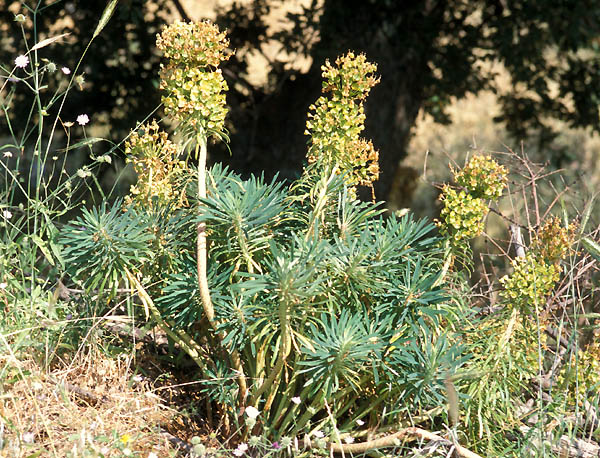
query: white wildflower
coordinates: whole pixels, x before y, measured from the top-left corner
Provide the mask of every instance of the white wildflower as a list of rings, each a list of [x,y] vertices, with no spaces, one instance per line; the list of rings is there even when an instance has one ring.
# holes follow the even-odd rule
[[[348,436],[344,438],[344,442],[347,444],[350,444],[354,442],[354,437],[350,436]]]
[[[362,426],[366,423],[363,420],[358,419],[357,418],[356,423],[358,426]]]
[[[3,218],[7,220],[12,218],[13,214],[8,210],[3,210],[2,213]]]
[[[65,75],[69,75],[71,72],[71,70],[67,67],[62,67],[61,70]]]
[[[24,55],[20,55],[15,59],[14,64],[15,62],[16,67],[20,68],[24,68],[29,64],[29,60],[28,56]]]
[[[98,157],[97,156],[96,161],[102,163],[106,163],[111,164],[112,162],[112,158],[108,155],[102,155]]]
[[[22,435],[22,441],[29,444],[33,444],[34,442],[35,436],[33,432],[27,432]]]
[[[294,404],[299,405],[301,402],[301,398],[299,397],[295,397],[291,398],[291,400]]]
[[[91,176],[91,172],[85,167],[80,169],[76,172],[79,177],[84,179]]]
[[[89,121],[89,118],[87,114],[80,114],[77,118],[76,120],[78,124],[82,126],[86,125]]]
[[[5,151],[3,154],[4,157],[7,158],[11,158],[12,156],[12,152],[8,151]]]
[[[254,407],[252,406],[250,406],[245,409],[245,411],[246,415],[250,418],[252,419],[256,419],[260,413],[260,411]]]

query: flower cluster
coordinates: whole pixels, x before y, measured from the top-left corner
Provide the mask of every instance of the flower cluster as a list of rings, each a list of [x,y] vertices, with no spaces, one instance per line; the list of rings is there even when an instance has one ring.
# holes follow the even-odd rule
[[[201,129],[205,132],[218,135],[223,129],[225,117],[227,112],[225,93],[228,87],[218,66],[220,62],[227,60],[229,56],[225,51],[229,43],[225,36],[216,26],[208,22],[187,23],[179,21],[168,26],[157,37],[157,46],[169,60],[166,65],[161,65],[161,79],[160,88],[166,92],[162,99],[166,114],[172,116],[176,121],[186,123],[196,129]]]
[[[510,276],[505,276],[500,279],[501,284],[505,287],[502,296],[512,301],[514,306],[526,306],[529,304],[540,304],[549,293],[551,292],[559,278],[559,269],[555,264],[547,263],[530,251],[523,257],[518,257],[511,261],[513,272]]]
[[[443,187],[440,199],[444,204],[441,214],[441,220],[436,221],[441,233],[446,236],[454,243],[470,239],[481,234],[484,228],[483,221],[489,210],[484,200],[497,200],[501,195],[507,181],[507,169],[496,162],[489,156],[474,156],[462,170],[457,171],[453,169],[454,180],[464,189],[458,191],[447,185]]]
[[[444,207],[441,212],[441,217],[443,222],[437,222],[441,233],[450,237],[454,242],[458,242],[476,237],[482,233],[484,229],[483,219],[487,213],[488,209],[485,203],[482,199],[473,196],[463,190],[458,191],[445,184],[440,199],[444,203]]]
[[[178,160],[179,150],[176,144],[167,139],[167,133],[160,130],[155,120],[150,123],[140,127],[139,132],[133,132],[126,143],[125,153],[127,157],[127,162],[132,163],[135,171],[139,177],[136,185],[131,186],[130,194],[126,199],[127,204],[134,202],[143,205],[149,204],[154,197],[163,202],[168,202],[178,198],[180,205],[186,201],[183,193],[177,195],[176,183],[178,178],[186,168],[185,162]]]
[[[558,382],[565,388],[568,395],[568,399],[574,404],[584,407],[586,402],[592,404],[596,403],[600,400],[597,388],[600,384],[600,342],[594,340],[584,349],[579,349],[576,354],[572,352],[568,361],[563,366],[558,377]]]
[[[356,185],[372,187],[372,183],[379,177],[378,153],[370,141],[363,140],[359,135],[364,129],[365,116],[363,102],[370,90],[379,80],[371,75],[376,71],[376,65],[366,61],[366,57],[362,54],[357,56],[350,52],[346,55],[338,58],[333,66],[327,61],[322,70],[324,95],[309,107],[309,111],[305,134],[312,136],[307,157],[309,164],[322,159],[327,166],[337,165],[339,173],[345,173],[354,193]]]
[[[550,293],[559,279],[560,273],[559,263],[567,254],[574,240],[575,226],[571,224],[567,227],[562,227],[558,218],[550,217],[539,229],[533,237],[530,250],[525,257],[517,258],[512,261],[513,273],[509,276],[505,276],[499,280],[504,287],[503,296],[511,301],[513,305],[522,307],[531,304],[541,303]]]
[[[219,31],[218,27],[208,22],[188,22],[176,21],[164,29],[157,37],[156,45],[170,61],[171,65],[182,67],[218,67],[220,62],[229,58],[225,51],[229,44],[225,32]]]
[[[536,233],[532,241],[531,248],[540,258],[552,263],[557,263],[566,256],[574,240],[576,226],[572,223],[567,227],[562,227],[558,217],[549,217]]]
[[[474,197],[490,200],[495,200],[500,198],[508,180],[507,176],[508,172],[504,166],[500,165],[489,156],[474,156],[464,168],[457,172],[453,170],[454,177],[457,183],[464,188]]]

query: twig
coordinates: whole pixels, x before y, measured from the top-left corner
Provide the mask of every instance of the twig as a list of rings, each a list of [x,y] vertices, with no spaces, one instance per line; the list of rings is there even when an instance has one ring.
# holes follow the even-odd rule
[[[174,445],[178,447],[183,451],[189,456],[191,456],[193,451],[193,446],[185,441],[171,434],[162,428],[159,429],[160,434],[166,438],[170,442]]]
[[[441,436],[423,429],[415,427],[409,427],[390,435],[377,439],[361,443],[349,444],[328,443],[328,448],[331,452],[340,454],[345,453],[363,453],[373,449],[396,446],[398,440],[414,439],[418,438],[433,441],[441,442],[455,447],[456,451],[460,457],[469,458],[482,458],[481,456]]]
[[[108,399],[105,395],[99,396],[89,391],[67,382],[61,382],[54,380],[52,380],[58,387],[63,389],[68,392],[76,395],[91,405],[95,405],[99,403],[103,403],[108,401]]]
[[[190,18],[181,4],[179,0],[173,0],[173,3],[183,21],[188,22],[190,21]]]

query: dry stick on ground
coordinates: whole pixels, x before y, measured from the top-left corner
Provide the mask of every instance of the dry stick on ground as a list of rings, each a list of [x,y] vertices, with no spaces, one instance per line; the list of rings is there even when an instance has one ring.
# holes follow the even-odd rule
[[[206,227],[205,222],[199,221],[197,225],[197,264],[198,282],[199,290],[204,311],[209,323],[216,333],[221,341],[223,340],[222,334],[217,331],[214,308],[211,300],[207,277],[207,250]],[[200,131],[196,138],[196,152],[199,159],[198,168],[198,195],[199,201],[206,198],[207,195],[206,186],[207,137],[205,131]],[[239,395],[240,407],[244,407],[247,394],[247,384],[239,353],[234,349],[230,355],[230,359],[233,366],[237,373],[237,380],[239,388]]]
[[[377,439],[361,443],[346,444],[330,443],[328,446],[330,452],[340,454],[364,453],[371,450],[380,448],[397,446],[400,440],[422,439],[432,441],[438,441],[455,447],[456,451],[460,457],[469,458],[482,458],[481,456],[441,436],[423,429],[415,427],[409,427],[390,435]]]

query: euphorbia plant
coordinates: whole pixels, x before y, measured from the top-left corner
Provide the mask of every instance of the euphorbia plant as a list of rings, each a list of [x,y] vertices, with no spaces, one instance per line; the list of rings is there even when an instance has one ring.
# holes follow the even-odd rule
[[[218,67],[221,62],[230,58],[226,51],[228,44],[225,34],[214,25],[208,22],[191,23],[177,22],[165,28],[157,38],[157,47],[163,51],[168,63],[161,66],[161,88],[166,92],[162,100],[165,107],[165,113],[179,123],[177,129],[183,136],[186,142],[195,143],[195,156],[198,160],[197,179],[197,196],[199,201],[206,198],[206,177],[207,143],[209,135],[225,139],[224,122],[227,111],[225,105],[225,93],[227,85]],[[198,221],[196,251],[198,286],[206,319],[211,327],[217,331],[217,326],[207,278],[207,253],[206,226],[203,221]],[[243,369],[238,353],[234,350],[230,357],[238,375],[240,394],[240,402],[244,402],[247,388]]]
[[[73,272],[86,272],[88,279],[103,275],[97,264],[87,265],[93,257],[93,240],[100,237],[114,264],[109,267],[132,283],[149,313],[198,364],[204,393],[221,406],[221,413],[235,423],[246,408],[257,413],[241,432],[242,437],[260,431],[275,440],[323,430],[323,443],[334,449],[346,435],[360,435],[381,426],[401,428],[408,412],[434,410],[445,402],[445,380],[465,362],[461,347],[439,325],[451,306],[444,289],[442,240],[432,235],[435,226],[409,216],[382,218],[383,211],[376,203],[362,203],[355,198],[356,186],[370,186],[377,177],[377,154],[371,143],[359,137],[364,121],[362,103],[375,82],[375,67],[363,56],[350,53],[323,67],[324,94],[311,109],[306,129],[311,138],[306,169],[300,179],[290,185],[253,178],[245,180],[218,165],[205,171],[208,136],[224,137],[225,83],[216,65],[225,58],[226,38],[213,24],[176,24],[162,31],[157,42],[169,60],[161,72],[165,111],[176,123],[183,140],[181,150],[192,148],[198,161],[197,170],[173,158],[155,165],[145,156],[172,151],[169,141],[152,126],[145,128],[148,150],[133,147],[142,144],[135,136],[129,146],[135,164],[148,164],[148,169],[137,168],[140,178],[132,204],[122,213],[112,211],[101,227],[85,217],[65,229]],[[136,241],[118,235],[117,227],[141,226],[145,239]],[[152,247],[159,246],[169,263],[152,256]],[[188,228],[191,220],[196,222],[195,251]],[[147,205],[136,205],[144,191],[149,199]],[[136,265],[135,250],[145,254]],[[366,449],[373,445],[368,441],[359,446]],[[128,218],[125,226],[118,219]]]

